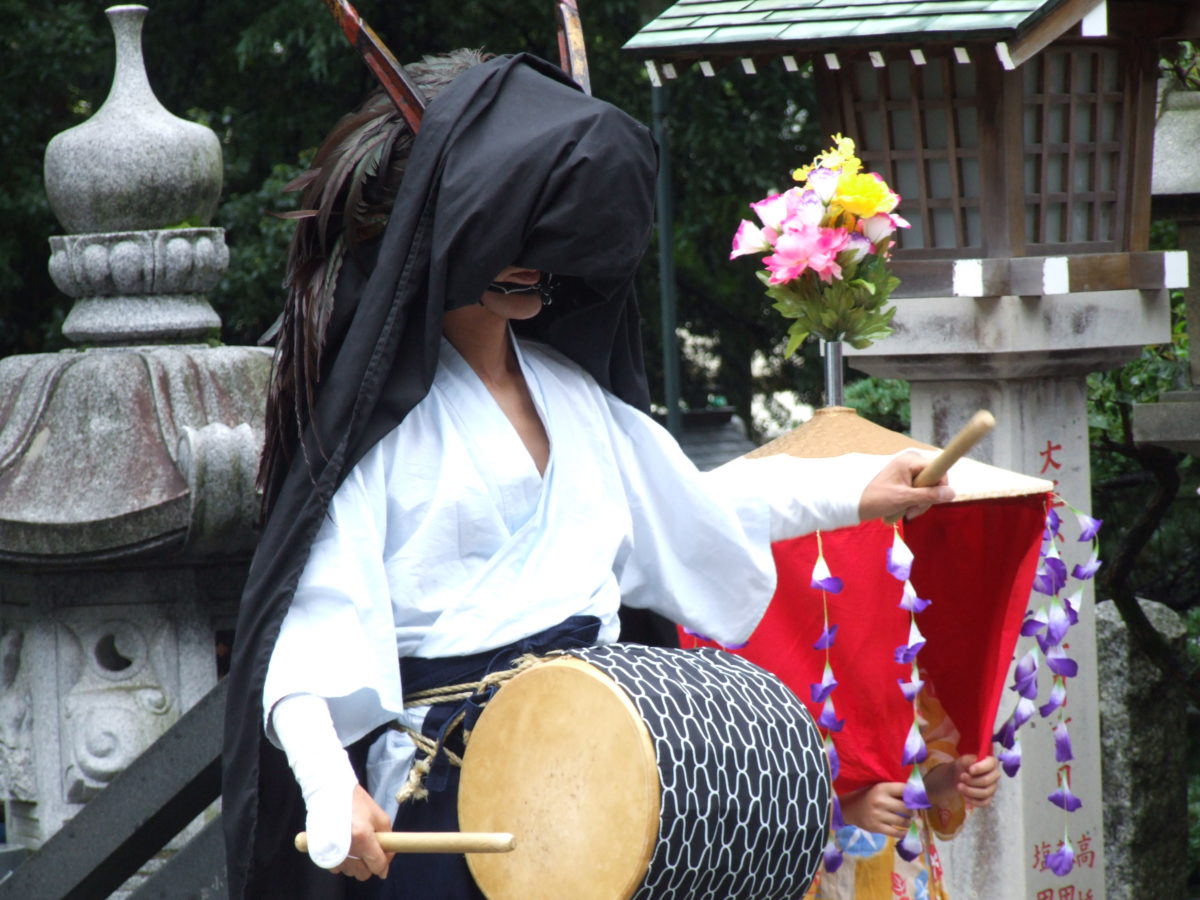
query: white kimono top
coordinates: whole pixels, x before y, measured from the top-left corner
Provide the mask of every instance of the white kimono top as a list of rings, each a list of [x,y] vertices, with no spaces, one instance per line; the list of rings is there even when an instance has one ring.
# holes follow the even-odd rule
[[[855,524],[861,490],[881,465],[878,456],[804,460],[783,456],[738,461],[700,474],[661,425],[600,388],[582,369],[545,345],[514,340],[520,365],[551,445],[543,477],[517,433],[480,379],[448,341],[443,340],[435,380],[427,396],[351,470],[333,498],[275,645],[263,691],[267,735],[277,743],[269,713],[287,695],[309,693],[326,699],[339,738],[345,746],[383,724],[399,719],[419,731],[425,708],[405,711],[397,656],[443,657],[472,654],[505,645],[579,614],[600,619],[599,643],[618,638],[618,605],[645,607],[722,643],[744,642],[765,611],[776,585],[770,541]],[[368,789],[390,817],[396,812],[395,797],[415,754],[409,737],[390,728],[373,746],[368,758]]]

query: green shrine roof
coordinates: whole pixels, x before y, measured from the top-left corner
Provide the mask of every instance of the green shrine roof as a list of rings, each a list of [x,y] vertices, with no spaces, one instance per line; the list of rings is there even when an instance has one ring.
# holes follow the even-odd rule
[[[748,47],[779,52],[784,44],[833,46],[856,43],[934,42],[952,40],[1005,40],[1023,32],[1068,0],[848,0],[679,0],[640,30],[624,46],[625,50],[666,53],[720,51]]]

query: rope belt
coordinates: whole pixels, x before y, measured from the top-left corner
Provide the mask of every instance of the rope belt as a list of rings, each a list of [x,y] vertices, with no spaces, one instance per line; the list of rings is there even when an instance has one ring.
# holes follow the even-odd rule
[[[549,655],[558,655],[562,651],[552,651],[542,654],[526,653],[513,660],[510,668],[491,672],[478,681],[450,685],[416,692],[405,697],[404,709],[458,703],[462,705],[441,728],[436,740],[400,722],[393,722],[390,727],[407,735],[423,756],[411,768],[406,782],[396,794],[396,799],[402,804],[410,800],[424,800],[429,796],[425,781],[437,759],[444,758],[450,766],[462,767],[462,758],[445,746],[446,741],[470,717],[470,725],[461,729],[464,749],[469,739],[472,726],[485,705],[502,685]]]

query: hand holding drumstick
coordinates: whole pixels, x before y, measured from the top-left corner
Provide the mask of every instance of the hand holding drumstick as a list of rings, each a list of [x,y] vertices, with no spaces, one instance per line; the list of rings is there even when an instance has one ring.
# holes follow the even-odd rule
[[[904,516],[912,518],[924,512],[933,504],[948,502],[954,498],[954,492],[948,485],[945,472],[994,427],[995,419],[989,412],[980,410],[937,457],[930,460],[914,453],[903,453],[893,458],[867,486],[859,502],[859,515],[862,522],[882,517],[890,523]]]

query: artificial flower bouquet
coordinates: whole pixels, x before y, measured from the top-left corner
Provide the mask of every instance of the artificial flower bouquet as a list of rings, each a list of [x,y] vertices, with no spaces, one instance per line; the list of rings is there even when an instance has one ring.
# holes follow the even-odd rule
[[[896,229],[909,224],[893,211],[901,199],[877,173],[864,173],[852,139],[834,134],[834,147],[821,153],[810,164],[792,172],[799,186],[750,204],[763,227],[743,219],[735,235],[730,258],[765,252],[764,269],[756,272],[775,308],[792,322],[785,354],[790,356],[810,333],[828,341],[844,341],[859,350],[890,334],[895,307],[884,307],[899,281],[886,266]]]

